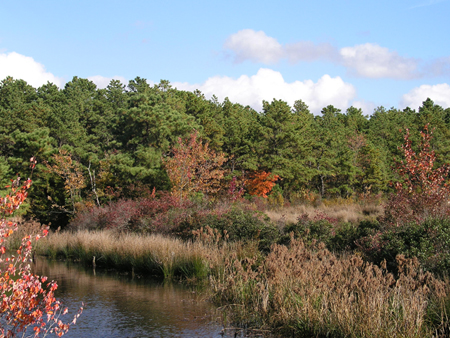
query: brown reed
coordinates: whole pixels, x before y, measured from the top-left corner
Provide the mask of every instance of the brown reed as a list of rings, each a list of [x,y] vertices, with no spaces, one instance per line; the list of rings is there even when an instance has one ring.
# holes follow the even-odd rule
[[[291,247],[275,245],[262,264],[255,268],[255,260],[234,258],[227,262],[223,279],[211,278],[215,301],[224,306],[224,311],[232,322],[244,325],[275,329],[284,335],[294,332],[304,337],[433,337],[432,329],[426,325],[426,317],[427,307],[431,299],[443,299],[447,293],[444,282],[437,280],[429,273],[421,272],[417,259],[405,259],[402,255],[397,258],[400,269],[399,276],[395,277],[387,271],[385,266],[380,267],[366,262],[356,255],[338,258],[326,249],[323,244],[314,243],[310,246],[305,245],[302,241],[291,238]]]
[[[295,206],[284,207],[275,209],[268,209],[264,211],[275,224],[281,224],[296,223],[299,217],[305,214],[312,218],[319,213],[324,214],[341,222],[349,222],[356,223],[366,219],[374,219],[383,214],[383,207],[379,204],[372,204],[362,205],[352,202],[340,203],[326,200],[327,202],[317,206],[302,204]]]
[[[150,235],[127,233],[119,233],[111,231],[87,231],[51,233],[45,238],[38,242],[36,248],[37,254],[74,259],[91,265],[94,258],[97,266],[102,266],[143,273],[153,274],[169,279],[175,277],[194,279],[203,279],[212,274],[220,276],[223,269],[225,260],[233,253],[239,252],[250,255],[255,255],[258,246],[249,244],[245,247],[240,243],[229,243],[223,240],[217,241],[210,233],[215,234],[211,229],[205,229],[201,240],[191,241],[184,241],[179,239],[156,234]]]

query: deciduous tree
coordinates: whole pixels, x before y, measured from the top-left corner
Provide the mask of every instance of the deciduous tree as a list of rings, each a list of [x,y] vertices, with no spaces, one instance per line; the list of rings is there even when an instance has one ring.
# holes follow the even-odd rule
[[[208,143],[203,144],[196,131],[190,135],[190,138],[184,141],[180,137],[176,146],[171,151],[172,156],[163,158],[163,162],[172,185],[172,194],[179,198],[185,198],[196,192],[200,192],[206,195],[213,195],[219,192],[220,188],[220,181],[224,175],[224,171],[222,167],[226,160],[224,154],[216,152],[210,149]]]
[[[250,195],[253,195],[262,197],[267,198],[267,194],[269,194],[276,183],[275,182],[280,178],[278,175],[274,175],[269,172],[261,171],[251,173],[249,178],[246,183],[246,187]]]
[[[405,144],[401,147],[404,155],[404,159],[398,163],[397,171],[401,178],[401,181],[394,184],[395,188],[395,192],[391,197],[385,209],[386,215],[386,220],[392,224],[399,225],[406,224],[410,222],[420,222],[424,221],[428,218],[433,218],[446,217],[450,216],[450,207],[448,203],[448,199],[450,195],[450,186],[447,181],[450,170],[450,165],[445,165],[435,168],[436,158],[435,151],[431,149],[430,142],[432,134],[427,124],[420,134],[422,140],[419,148],[419,152],[414,151],[411,142],[408,128],[404,137]]]

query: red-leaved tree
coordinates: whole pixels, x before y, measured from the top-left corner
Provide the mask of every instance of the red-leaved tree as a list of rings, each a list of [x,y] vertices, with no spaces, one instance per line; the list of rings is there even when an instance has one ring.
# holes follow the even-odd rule
[[[26,199],[32,181],[28,179],[22,184],[19,176],[9,185],[10,193],[0,199],[0,287],[1,291],[0,316],[0,337],[10,338],[15,337],[42,337],[50,334],[54,334],[59,337],[67,332],[71,324],[74,324],[81,313],[82,307],[70,324],[63,323],[60,317],[68,312],[63,308],[61,303],[55,298],[54,293],[57,288],[56,281],[47,282],[47,277],[34,275],[31,271],[30,262],[32,258],[32,241],[37,240],[47,235],[48,230],[44,230],[42,235],[38,235],[34,238],[30,235],[22,238],[22,244],[14,253],[6,248],[7,240],[18,228],[17,223],[9,221],[8,217],[14,213]],[[35,159],[31,158],[31,165],[33,169],[36,163]]]
[[[267,194],[269,194],[276,183],[275,183],[280,177],[277,175],[272,175],[270,172],[261,171],[250,174],[250,178],[246,182],[246,187],[250,195],[261,196],[267,199]]]
[[[427,124],[420,134],[422,139],[419,148],[418,154],[413,149],[408,128],[404,137],[405,141],[402,148],[404,155],[404,160],[400,161],[397,166],[397,171],[402,181],[394,183],[395,188],[395,192],[391,197],[388,202],[385,209],[385,219],[389,224],[397,226],[407,224],[411,222],[422,222],[429,218],[440,218],[450,216],[450,207],[449,203],[450,191],[450,187],[447,181],[450,168],[447,164],[435,169],[436,153],[431,149],[430,142],[432,134]]]

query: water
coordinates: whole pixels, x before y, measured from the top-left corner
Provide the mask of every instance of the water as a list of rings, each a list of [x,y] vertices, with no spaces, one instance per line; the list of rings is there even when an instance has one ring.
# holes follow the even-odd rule
[[[36,274],[49,276],[49,280],[55,280],[59,285],[56,296],[68,307],[72,317],[84,301],[84,310],[77,322],[64,337],[126,338],[139,337],[223,337],[222,328],[215,319],[213,307],[190,288],[177,284],[166,284],[140,278],[136,278],[132,280],[130,276],[104,272],[88,270],[74,264],[47,260],[40,258],[34,263],[34,270]],[[225,336],[234,336],[233,332],[227,330]]]

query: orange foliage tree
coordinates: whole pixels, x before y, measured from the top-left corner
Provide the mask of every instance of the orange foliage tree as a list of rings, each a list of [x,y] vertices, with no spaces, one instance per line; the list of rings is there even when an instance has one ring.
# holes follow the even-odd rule
[[[277,175],[273,175],[269,172],[261,171],[251,173],[249,178],[246,183],[246,187],[250,195],[260,196],[266,198],[268,193],[269,194],[276,183],[275,183],[280,177]]]
[[[163,163],[165,167],[172,184],[172,194],[177,197],[182,199],[188,197],[197,191],[208,195],[215,195],[220,189],[220,182],[223,177],[225,172],[222,168],[223,163],[227,160],[223,153],[217,153],[209,147],[208,143],[203,144],[196,131],[190,135],[189,139],[184,141],[179,137],[177,144],[171,151],[172,156],[163,158]]]
[[[52,281],[47,284],[47,277],[34,275],[31,271],[30,262],[32,258],[32,240],[38,240],[49,232],[45,229],[42,235],[38,235],[33,239],[30,235],[23,238],[21,246],[14,252],[10,252],[5,246],[7,240],[18,228],[17,223],[7,220],[25,200],[32,182],[29,178],[21,185],[19,176],[17,179],[12,181],[10,193],[0,200],[0,290],[1,294],[0,311],[0,337],[10,338],[15,337],[43,337],[49,334],[55,334],[59,337],[67,332],[70,325],[62,322],[59,317],[67,313],[67,309],[62,308],[61,303],[55,298],[54,293],[57,288],[56,282]],[[79,312],[72,321],[73,325],[81,313],[82,307]],[[31,164],[33,169],[37,161],[31,157]]]

